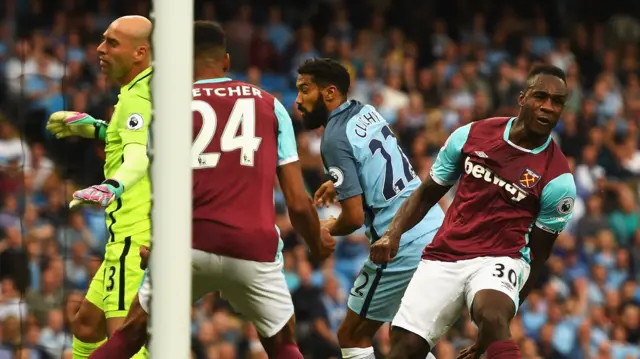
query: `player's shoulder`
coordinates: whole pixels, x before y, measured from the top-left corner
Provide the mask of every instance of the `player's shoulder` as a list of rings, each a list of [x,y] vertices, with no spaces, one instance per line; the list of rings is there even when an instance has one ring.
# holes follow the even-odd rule
[[[123,91],[121,89],[120,100],[137,101],[147,102],[151,103],[151,86],[152,70],[148,69],[139,74],[132,82],[123,87]]]
[[[335,122],[342,124],[342,130],[351,143],[357,146],[359,144],[364,145],[368,145],[369,139],[382,131],[390,131],[388,122],[384,118],[377,110],[374,106],[356,101],[351,101],[349,106],[345,110],[342,115],[342,119]]]
[[[480,131],[484,133],[485,132],[490,131],[492,132],[505,127],[508,123],[514,117],[492,117],[483,119],[472,122],[465,126],[469,126],[469,129],[473,128],[473,131],[476,132]]]
[[[128,91],[120,93],[118,102],[133,106],[150,106],[152,102],[149,86],[136,86],[131,87]]]
[[[138,100],[151,101],[151,92],[149,86],[144,86],[137,84],[126,89],[126,91],[121,91],[119,98],[120,101],[125,100]]]
[[[572,171],[570,166],[569,161],[555,140],[551,139],[551,140],[546,151],[549,157],[547,161],[548,165],[547,170],[554,178],[565,174],[569,174],[573,179]]]

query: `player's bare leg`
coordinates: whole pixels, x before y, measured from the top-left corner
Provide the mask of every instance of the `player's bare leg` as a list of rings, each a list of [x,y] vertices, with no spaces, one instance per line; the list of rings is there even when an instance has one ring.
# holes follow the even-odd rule
[[[478,292],[474,297],[472,308],[472,317],[478,328],[478,338],[472,353],[474,358],[478,359],[486,350],[487,354],[487,359],[516,359],[521,357],[517,344],[511,339],[510,330],[510,323],[515,314],[516,309],[513,301],[508,295],[496,290],[486,289]]]
[[[389,354],[387,355],[387,359],[424,359],[425,357],[429,357],[431,348],[427,341],[418,335],[399,327],[392,327],[390,339],[391,343],[391,348]]]
[[[291,318],[280,331],[270,338],[266,338],[260,337],[260,340],[267,354],[270,359],[302,359],[303,357],[297,345],[295,338],[295,317],[292,316]]]
[[[107,335],[107,328],[105,316],[102,310],[85,298],[82,302],[78,311],[71,322],[71,328],[74,339],[73,352],[74,350],[74,358],[79,357],[86,357],[106,339]]]
[[[85,299],[82,303],[71,324],[73,336],[76,341],[76,345],[82,348],[86,347],[87,356],[80,354],[75,356],[94,358],[87,353],[92,352],[104,342],[108,337],[112,337],[114,333],[119,328],[125,323],[125,318],[112,318],[106,319],[102,310],[89,301]],[[125,358],[131,358],[131,355]]]
[[[147,331],[148,315],[141,306],[137,294],[132,303],[128,314],[121,327],[114,332],[105,343],[92,353],[89,359],[127,359],[133,357],[145,344],[148,338]]]
[[[145,277],[142,285],[132,302],[126,317],[123,320],[122,326],[116,329],[105,343],[95,351],[92,354],[89,359],[100,359],[104,358],[115,359],[121,358],[125,359],[132,358],[138,358],[145,355],[146,351],[143,347],[146,343],[148,339],[147,325],[148,321],[148,312],[151,304],[149,299],[150,291],[150,285],[149,278]],[[139,250],[141,261],[140,268],[145,270],[148,264],[150,253],[149,247],[142,245]],[[147,307],[143,307],[140,301],[141,290]]]
[[[341,348],[343,359],[350,359],[374,358],[372,343],[372,339],[377,331],[384,323],[377,321],[360,317],[360,316],[349,308],[346,315],[338,329],[337,334],[338,341]]]

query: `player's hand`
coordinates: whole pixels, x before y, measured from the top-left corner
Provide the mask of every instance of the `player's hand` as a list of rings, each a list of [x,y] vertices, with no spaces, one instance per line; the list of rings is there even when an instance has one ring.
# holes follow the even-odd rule
[[[59,111],[52,114],[49,119],[46,126],[47,130],[53,134],[57,139],[72,136],[80,136],[86,138],[96,138],[96,133],[98,133],[98,137],[103,138],[106,132],[107,124],[106,122],[96,119],[85,113],[69,111]]]
[[[336,218],[332,216],[331,216],[326,220],[320,220],[320,227],[324,229],[326,229],[330,231],[331,227],[332,227],[336,220]]]
[[[370,254],[370,258],[373,263],[378,264],[383,264],[391,261],[397,255],[399,248],[399,238],[394,238],[385,233],[381,238],[371,245]]]
[[[95,204],[103,207],[107,207],[112,202],[121,196],[124,190],[124,186],[114,179],[105,180],[101,185],[96,185],[74,192],[73,199],[70,204],[70,209],[81,204]]]
[[[141,259],[140,267],[143,271],[147,268],[149,259],[150,249],[149,247],[142,245],[144,246],[140,246],[140,251],[139,251]]]
[[[337,196],[333,182],[329,180],[322,184],[319,189],[315,192],[314,197],[314,202],[318,208],[323,206],[328,207],[332,204],[337,203]]]
[[[456,358],[457,359],[477,359],[483,354],[479,352],[476,343],[475,343],[471,346],[463,349],[460,353]]]
[[[321,245],[318,251],[311,251],[312,257],[317,260],[323,260],[327,258],[332,255],[335,249],[336,243],[336,239],[330,234],[329,230],[325,228],[321,228]]]

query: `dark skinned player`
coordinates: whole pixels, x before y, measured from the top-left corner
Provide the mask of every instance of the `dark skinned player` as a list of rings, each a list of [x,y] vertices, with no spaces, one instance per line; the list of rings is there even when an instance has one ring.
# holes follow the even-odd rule
[[[575,183],[565,156],[549,135],[559,120],[568,95],[564,71],[552,66],[540,66],[533,69],[527,77],[526,87],[518,97],[519,115],[512,118],[492,118],[472,123],[455,130],[441,150],[429,176],[398,211],[390,227],[380,240],[372,245],[371,258],[375,263],[384,263],[392,259],[397,251],[401,235],[418,223],[452,186],[458,181],[456,197],[447,213],[443,224],[432,243],[425,248],[421,262],[407,289],[400,308],[392,323],[390,359],[423,358],[458,318],[465,305],[469,308],[472,320],[478,327],[477,343],[461,352],[459,358],[478,358],[486,351],[488,359],[521,358],[517,344],[510,339],[510,321],[537,281],[557,237],[571,217],[576,194]]]

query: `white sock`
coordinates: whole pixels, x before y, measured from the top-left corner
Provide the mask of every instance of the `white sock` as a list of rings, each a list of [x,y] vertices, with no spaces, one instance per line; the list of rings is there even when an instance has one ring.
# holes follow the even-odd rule
[[[375,359],[373,346],[367,348],[341,348],[342,358],[345,359]]]
[[[429,353],[426,358],[427,359],[436,359],[436,357],[431,353]]]

